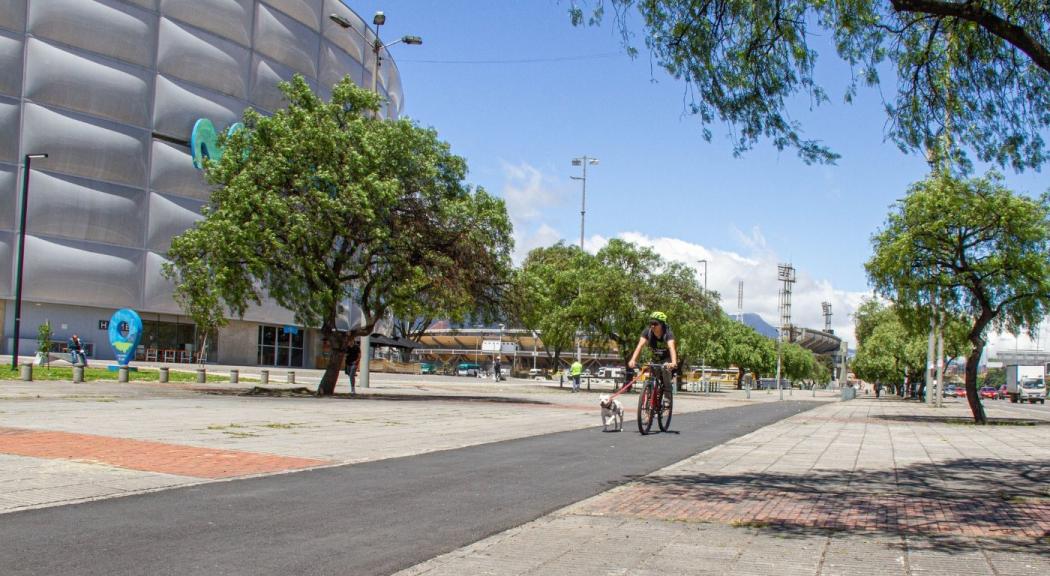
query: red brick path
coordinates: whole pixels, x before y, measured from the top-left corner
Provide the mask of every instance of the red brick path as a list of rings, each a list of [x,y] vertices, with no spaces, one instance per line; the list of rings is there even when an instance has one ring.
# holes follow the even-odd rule
[[[855,531],[925,534],[948,534],[983,537],[1027,536],[1039,538],[1050,534],[1050,499],[1042,498],[1017,501],[1004,501],[998,498],[981,499],[971,498],[945,499],[923,498],[898,494],[878,494],[822,493],[724,487],[638,484],[600,496],[582,505],[580,513],[678,521],[709,522],[760,526],[771,525],[789,528],[833,529]]]
[[[328,461],[231,450],[215,449],[94,435],[9,428],[0,427],[0,453],[31,457],[95,462],[136,470],[212,479],[276,472],[314,467],[329,464]]]

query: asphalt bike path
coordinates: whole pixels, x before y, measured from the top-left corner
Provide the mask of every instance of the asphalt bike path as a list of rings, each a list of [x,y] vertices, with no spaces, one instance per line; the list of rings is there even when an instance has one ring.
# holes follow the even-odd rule
[[[622,433],[604,433],[600,426],[400,458],[180,488],[166,491],[0,515],[0,572],[6,576],[75,574],[83,576],[129,574],[174,575],[386,575],[532,520],[790,416],[821,405],[815,402],[783,401],[675,415],[668,433],[638,434],[632,406],[627,406]]]

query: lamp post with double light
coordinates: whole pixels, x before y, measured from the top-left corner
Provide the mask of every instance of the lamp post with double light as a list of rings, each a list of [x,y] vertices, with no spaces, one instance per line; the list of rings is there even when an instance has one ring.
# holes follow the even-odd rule
[[[374,29],[371,49],[373,54],[371,91],[378,96],[378,77],[383,51],[391,46],[401,43],[412,45],[422,45],[422,37],[406,35],[395,41],[385,44],[381,41],[379,32],[381,26],[385,24],[386,18],[384,12],[378,11],[373,16]],[[371,351],[370,350],[370,334],[362,337],[361,344],[360,383],[363,388],[367,388],[371,385],[369,376]],[[359,34],[368,42],[368,37],[354,26],[347,18],[334,13],[329,16],[330,20],[345,29],[351,29]],[[378,111],[374,113],[374,117],[378,117]]]
[[[20,201],[21,205],[19,236],[19,247],[17,255],[14,323],[12,361],[12,370],[16,370],[19,353],[19,338],[21,319],[22,287],[26,229],[29,185],[30,181],[31,163],[33,159],[47,159],[49,154],[43,153],[27,154],[24,157],[23,182]]]
[[[572,166],[582,166],[582,176],[570,176],[571,179],[582,181],[581,210],[580,241],[580,250],[584,251],[585,217],[586,195],[587,165],[598,165],[600,160],[585,155],[572,159]],[[577,330],[576,339],[576,344],[577,350],[576,357],[577,361],[582,361],[582,346],[580,341],[581,336]]]

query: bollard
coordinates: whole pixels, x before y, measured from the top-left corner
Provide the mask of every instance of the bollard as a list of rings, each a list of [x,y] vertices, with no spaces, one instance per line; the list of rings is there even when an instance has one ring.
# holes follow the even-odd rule
[[[260,383],[263,385],[267,385],[269,382],[269,371],[264,369],[260,371]]]
[[[118,369],[118,383],[127,383],[129,380],[129,371],[127,366],[120,366]]]
[[[746,394],[746,398],[750,400],[751,394],[751,388],[749,383],[745,385]]]
[[[32,373],[32,363],[22,363],[20,371],[21,380],[27,382],[33,382]]]
[[[196,378],[197,383],[206,383],[206,368],[198,368],[197,371],[197,380]]]
[[[230,372],[230,382],[235,384],[239,382],[239,370],[237,369],[231,369]]]
[[[295,371],[291,371],[287,373],[287,382],[290,386],[295,384]]]
[[[82,366],[73,366],[73,383],[82,383],[84,380],[84,370]]]
[[[169,367],[160,367],[159,372],[159,383],[169,383]]]

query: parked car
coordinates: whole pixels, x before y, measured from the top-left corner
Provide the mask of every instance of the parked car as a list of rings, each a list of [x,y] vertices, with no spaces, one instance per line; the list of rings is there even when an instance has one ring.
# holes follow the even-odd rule
[[[424,375],[431,374],[437,374],[437,369],[436,364],[432,362],[420,362],[420,374]]]
[[[955,397],[960,398],[966,398],[967,394],[965,386],[955,386]]]
[[[528,378],[535,380],[543,380],[547,379],[543,369],[535,368],[529,370]]]
[[[1007,385],[1004,383],[998,388],[997,393],[1000,400],[1008,398]]]
[[[480,365],[476,363],[460,363],[457,367],[457,375],[462,376],[468,376],[477,377],[481,371]]]
[[[986,398],[991,399],[998,399],[998,391],[995,387],[986,386],[979,389],[979,394],[982,399]]]
[[[955,385],[950,384],[943,387],[942,397],[956,397],[956,389]]]

